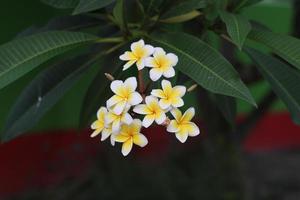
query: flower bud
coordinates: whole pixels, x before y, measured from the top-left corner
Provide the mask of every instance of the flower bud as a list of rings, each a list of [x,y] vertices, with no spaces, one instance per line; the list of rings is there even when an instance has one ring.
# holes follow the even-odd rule
[[[195,90],[198,86],[199,85],[195,84],[193,85],[187,89],[187,92],[191,92]]]
[[[104,74],[108,80],[112,81],[116,80],[115,79],[112,75],[108,73],[104,73]]]

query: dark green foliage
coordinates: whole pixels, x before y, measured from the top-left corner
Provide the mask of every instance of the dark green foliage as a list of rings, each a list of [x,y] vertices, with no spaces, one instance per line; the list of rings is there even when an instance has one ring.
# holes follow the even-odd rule
[[[10,112],[4,131],[3,139],[7,141],[20,135],[34,126],[45,113],[54,106],[93,64],[99,62],[98,71],[86,92],[80,117],[82,126],[87,126],[91,118],[103,102],[104,96],[109,94],[109,81],[104,78],[103,72],[109,72],[118,77],[121,66],[118,57],[122,52],[124,45],[142,38],[154,45],[161,46],[178,55],[180,63],[176,67],[182,74],[197,83],[206,90],[213,93],[214,100],[210,99],[211,103],[215,105],[229,122],[233,124],[236,113],[236,98],[245,100],[253,105],[256,104],[238,72],[241,68],[226,60],[227,56],[220,53],[209,44],[208,33],[213,32],[221,38],[225,39],[241,50],[250,39],[268,47],[276,54],[287,62],[286,63],[256,50],[247,50],[263,77],[269,82],[276,93],[286,104],[293,116],[295,122],[299,123],[300,88],[297,86],[300,81],[299,71],[300,67],[300,44],[299,40],[290,36],[281,35],[256,25],[260,22],[250,22],[241,15],[241,10],[260,2],[259,0],[113,0],[40,0],[48,5],[69,11],[75,15],[64,16],[50,20],[44,27],[30,27],[18,35],[16,39],[0,46],[0,89],[13,82],[51,59],[56,63],[56,57],[67,51],[74,51],[74,59],[67,61],[59,60],[56,65],[50,66],[40,73],[24,90]],[[292,68],[289,64],[293,65],[296,69]]]

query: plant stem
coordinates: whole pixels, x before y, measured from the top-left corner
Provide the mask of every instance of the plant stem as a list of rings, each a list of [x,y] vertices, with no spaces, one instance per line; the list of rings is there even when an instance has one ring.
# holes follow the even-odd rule
[[[111,38],[100,38],[95,42],[100,43],[118,43],[123,42],[123,38],[121,37],[115,37]]]
[[[139,70],[138,73],[138,77],[139,87],[139,91],[143,98],[144,100],[145,98],[145,87],[144,83],[142,70]]]

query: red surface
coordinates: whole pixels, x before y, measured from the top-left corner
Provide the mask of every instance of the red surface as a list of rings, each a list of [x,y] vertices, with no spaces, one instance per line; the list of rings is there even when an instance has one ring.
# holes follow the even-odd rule
[[[300,126],[295,125],[290,118],[290,115],[287,113],[277,113],[275,114],[270,114],[263,118],[256,126],[252,131],[252,132],[244,142],[244,147],[245,151],[249,152],[266,151],[282,149],[292,149],[300,147]]]
[[[28,189],[28,186],[33,187],[41,187],[45,185],[60,183],[65,177],[79,176],[86,171],[92,163],[94,156],[100,153],[103,146],[97,139],[90,139],[88,130],[78,135],[75,131],[61,131],[30,135],[23,136],[11,142],[0,145],[0,197]],[[258,124],[250,135],[245,141],[244,145],[244,149],[248,152],[262,151],[279,149],[296,148],[300,147],[300,128],[293,124],[288,114],[278,114],[268,115],[262,120]],[[159,128],[149,129],[143,133],[149,137],[149,145],[142,149],[134,147],[133,155],[137,155],[141,154],[149,156],[153,155],[158,156],[163,156],[166,148],[171,140],[169,135],[163,129]],[[198,140],[190,139],[186,147],[190,144]]]

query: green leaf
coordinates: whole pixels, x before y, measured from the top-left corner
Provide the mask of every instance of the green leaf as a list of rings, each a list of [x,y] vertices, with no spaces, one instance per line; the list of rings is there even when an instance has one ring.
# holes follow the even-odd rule
[[[100,107],[106,105],[106,101],[111,95],[110,89],[110,85],[111,81],[110,81],[105,77],[104,73],[108,73],[112,75],[118,79],[119,75],[122,70],[121,63],[119,60],[120,51],[107,56],[102,61],[99,65],[100,69],[91,83],[86,93],[81,107],[80,118],[80,127],[85,127],[90,121]]]
[[[154,16],[152,15],[158,14],[158,13],[160,9],[160,8],[164,2],[164,0],[140,0],[145,9],[145,10],[148,14],[150,16]]]
[[[74,15],[77,14],[89,12],[97,10],[105,7],[109,5],[115,1],[116,0],[80,0],[80,2],[78,6],[75,9],[73,13]]]
[[[54,106],[64,95],[81,77],[84,72],[90,68],[90,67],[96,59],[90,59],[90,56],[84,55],[68,61],[65,61],[46,69],[36,76],[28,86],[23,91],[14,105],[9,115],[5,126],[4,133],[2,136],[4,141],[8,141],[22,134],[32,128],[50,108]]]
[[[23,37],[43,32],[52,31],[63,31],[61,30],[68,31],[76,31],[86,28],[102,25],[101,27],[102,27],[106,24],[104,22],[94,17],[89,16],[85,15],[77,15],[75,16],[60,16],[49,20],[48,23],[41,27],[31,26],[28,28],[20,32],[16,37],[16,38],[21,37]]]
[[[214,95],[214,101],[215,101],[218,108],[221,112],[224,117],[231,125],[235,125],[236,120],[237,108],[236,99],[234,98],[222,95]]]
[[[234,11],[237,11],[245,7],[251,6],[256,4],[264,0],[235,0],[236,2],[236,6],[234,7]]]
[[[0,89],[4,87],[22,76],[29,72],[36,67],[48,60],[56,56],[74,48],[94,41],[98,38],[88,34],[82,33],[59,31],[54,31],[52,32],[47,32],[34,35],[22,38],[20,38],[0,46]]]
[[[180,23],[191,20],[201,15],[201,12],[195,10],[193,11],[192,11],[188,13],[181,15],[177,16],[164,19],[160,19],[159,21],[165,23]]]
[[[53,7],[61,9],[75,8],[78,5],[79,1],[80,0],[41,0],[41,2],[42,2]]]
[[[254,28],[253,28],[249,35],[249,38],[265,45],[272,49],[276,54],[284,59],[288,62],[293,65],[297,68],[300,69],[300,40],[296,38],[289,36],[275,33],[256,27]]]
[[[125,26],[124,9],[124,1],[122,0],[117,0],[116,4],[113,10],[113,15],[116,22],[123,31],[125,30]]]
[[[171,33],[160,35],[151,39],[155,45],[160,46],[176,54],[180,58],[176,68],[191,78],[204,88],[214,93],[240,98],[256,106],[255,102],[248,89],[240,79],[238,74],[230,63],[217,51],[201,40],[193,36],[182,33]]]
[[[206,6],[206,1],[202,0],[186,0],[188,1],[184,1],[172,7],[165,13],[161,16],[161,19],[165,19],[178,16],[183,15],[190,12],[198,9],[203,8]]]
[[[272,88],[277,95],[285,104],[289,110],[295,123],[300,124],[300,83],[299,85],[300,79],[300,72],[292,68],[283,62],[273,57],[264,54],[258,51],[253,49],[247,48],[246,51],[255,62],[257,63],[257,67],[266,80],[269,82]]]
[[[251,25],[248,20],[243,17],[244,16],[229,13],[224,11],[220,11],[220,16],[222,20],[226,25],[227,31],[232,40],[238,47],[241,50],[248,35],[251,30]]]

